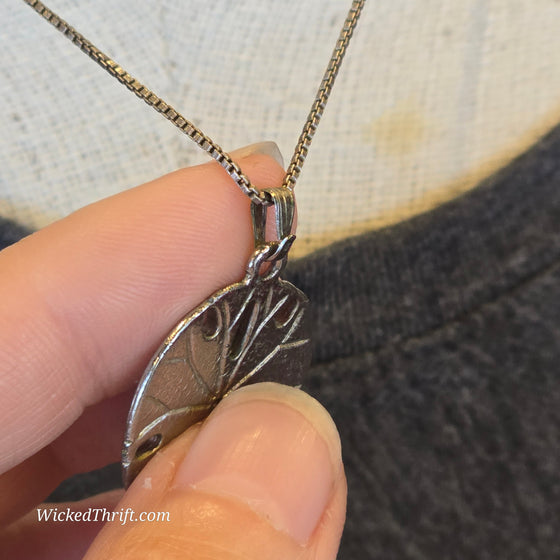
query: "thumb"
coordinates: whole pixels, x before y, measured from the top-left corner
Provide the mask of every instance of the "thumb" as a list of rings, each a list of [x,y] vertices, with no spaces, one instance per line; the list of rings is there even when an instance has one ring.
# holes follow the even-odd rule
[[[300,390],[272,383],[263,383],[242,388],[226,397],[203,423],[192,427],[159,453],[138,476],[116,508],[117,518],[103,528],[86,556],[86,560],[107,559],[191,559],[302,560],[309,559],[326,560],[335,559],[344,522],[346,498],[346,483],[341,459],[339,438],[332,419],[320,404]],[[163,511],[159,521],[140,521],[140,517],[154,516]]]

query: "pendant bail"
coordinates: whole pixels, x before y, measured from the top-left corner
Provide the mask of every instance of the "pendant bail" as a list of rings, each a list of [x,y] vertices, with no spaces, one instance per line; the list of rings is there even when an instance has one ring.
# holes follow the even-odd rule
[[[292,190],[282,187],[265,188],[261,191],[264,195],[266,202],[262,204],[251,203],[251,211],[255,243],[255,250],[260,250],[265,247],[269,248],[267,254],[265,261],[269,262],[274,262],[286,259],[289,250],[292,244],[295,239],[295,235],[291,233],[295,211],[295,199]],[[277,240],[266,241],[266,233],[267,211],[269,206],[274,206]]]

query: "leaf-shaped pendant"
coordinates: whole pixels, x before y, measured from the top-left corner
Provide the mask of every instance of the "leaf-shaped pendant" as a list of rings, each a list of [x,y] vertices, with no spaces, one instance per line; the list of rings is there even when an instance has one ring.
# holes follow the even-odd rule
[[[298,385],[311,360],[311,347],[305,321],[305,311],[308,301],[305,295],[290,283],[280,279],[279,275],[286,263],[288,252],[295,238],[291,233],[295,206],[292,190],[282,187],[265,189],[266,203],[251,205],[255,242],[255,251],[248,265],[246,277],[240,282],[227,287],[211,296],[189,314],[172,330],[155,354],[140,380],[129,414],[122,454],[123,480],[126,488],[156,452],[195,423],[204,419],[225,395],[243,385],[261,381],[274,381]],[[265,241],[267,209],[271,205],[275,207],[277,241]],[[269,263],[269,269],[264,272],[265,263]]]
[[[304,314],[308,301],[305,295],[290,283],[279,278],[276,273],[263,276],[249,271],[243,280],[214,294],[182,320],[167,337],[157,351],[140,381],[129,415],[123,450],[123,482],[128,486],[155,452],[193,424],[204,419],[225,395],[244,384],[265,381],[277,381],[294,385],[300,385],[302,374],[309,366],[311,355],[310,342],[304,319]]]

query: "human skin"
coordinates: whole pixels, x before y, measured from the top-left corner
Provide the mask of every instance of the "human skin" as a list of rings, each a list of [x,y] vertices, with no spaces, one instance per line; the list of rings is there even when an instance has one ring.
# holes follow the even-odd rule
[[[119,459],[122,434],[135,382],[164,336],[183,315],[215,291],[242,278],[253,244],[248,200],[216,163],[178,171],[84,208],[0,252],[0,291],[4,295],[0,310],[0,445],[9,452],[0,454],[0,523],[5,527],[0,536],[0,549],[13,558],[81,558],[96,538],[86,558],[189,558],[330,559],[336,556],[345,513],[346,486],[337,431],[325,410],[304,392],[274,384],[260,384],[239,391],[226,398],[202,425],[194,425],[153,459],[126,493],[114,491],[71,506],[75,511],[89,507],[130,507],[138,511],[170,511],[170,523],[108,523],[97,537],[101,523],[38,523],[35,509],[60,482],[75,473],[92,470]],[[243,169],[258,188],[280,184],[284,171],[258,146],[237,156]]]

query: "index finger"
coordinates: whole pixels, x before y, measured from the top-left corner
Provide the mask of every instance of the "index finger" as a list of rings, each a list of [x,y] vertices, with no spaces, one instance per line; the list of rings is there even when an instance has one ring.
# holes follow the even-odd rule
[[[132,385],[167,331],[189,310],[217,289],[238,280],[243,272],[253,244],[248,200],[216,164],[207,164],[177,172],[91,205],[0,252],[0,292],[4,295],[0,312],[0,446],[12,452],[0,455],[0,472],[4,472],[35,453],[57,437],[77,419],[85,408],[121,392]],[[243,168],[257,187],[276,185],[282,180],[282,169],[266,156],[254,155],[243,160]]]

